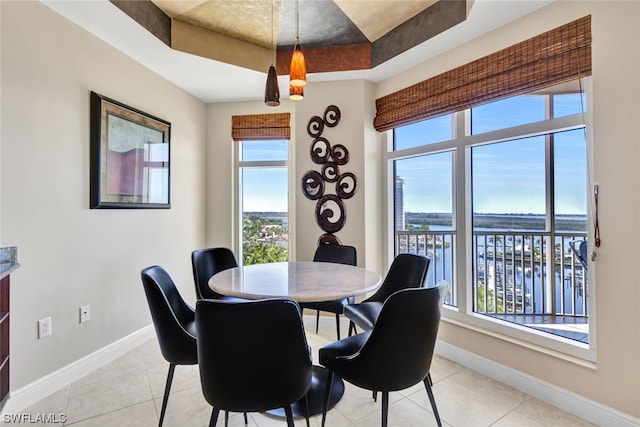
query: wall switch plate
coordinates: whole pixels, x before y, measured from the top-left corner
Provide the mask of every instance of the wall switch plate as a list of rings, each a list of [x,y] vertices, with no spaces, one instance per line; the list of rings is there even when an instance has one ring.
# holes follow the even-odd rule
[[[90,320],[90,305],[84,305],[86,306],[81,306],[79,310],[79,321],[80,323],[84,323]]]
[[[50,317],[48,317],[38,321],[38,339],[45,338],[43,337],[50,336],[52,333],[52,322]]]

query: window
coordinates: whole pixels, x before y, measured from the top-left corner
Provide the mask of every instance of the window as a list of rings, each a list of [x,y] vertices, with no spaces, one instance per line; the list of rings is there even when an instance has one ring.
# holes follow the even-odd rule
[[[237,177],[238,231],[238,241],[241,243],[237,249],[241,265],[246,265],[260,263],[288,261],[289,253],[289,189],[288,168],[290,128],[290,113],[276,113],[232,116],[232,138],[235,143],[235,152]]]
[[[249,140],[238,142],[238,160],[239,206],[241,230],[241,259],[243,265],[271,262],[281,262],[288,261],[288,170],[287,166],[288,150],[288,140]]]
[[[442,150],[440,142],[449,141],[454,137],[453,126],[455,117],[452,113],[442,116],[400,127],[394,129],[393,149],[396,153],[419,152],[416,154],[397,158],[393,161],[394,181],[395,253],[415,253],[428,256],[431,260],[427,281],[432,285],[443,279],[453,284],[454,273],[453,254],[455,247],[456,226],[453,212],[454,182],[453,178],[455,154],[450,148]],[[456,291],[446,297],[446,304],[456,305]]]
[[[445,302],[463,314],[470,313],[539,330],[584,344],[589,342],[588,318],[589,314],[587,268],[579,260],[575,245],[587,238],[587,193],[588,183],[585,120],[585,98],[581,82],[577,80],[540,91],[508,98],[441,117],[394,129],[392,146],[387,158],[394,175],[388,180],[393,203],[394,254],[406,252],[425,254],[432,259],[427,283],[434,284],[443,278],[452,284],[452,293]],[[449,123],[450,137],[444,141],[443,133],[429,130],[438,123]],[[432,142],[428,136],[437,133],[439,142]]]
[[[591,15],[586,16],[376,99],[375,130],[394,132],[385,157],[389,200],[389,242],[389,257],[404,251],[433,256],[428,279],[430,285],[442,278],[452,283],[452,292],[446,299],[448,319],[512,338],[594,361],[594,343],[589,338],[589,316],[593,309],[589,302],[588,263],[586,259],[587,224],[593,224],[588,207],[588,181],[584,82],[591,83]]]

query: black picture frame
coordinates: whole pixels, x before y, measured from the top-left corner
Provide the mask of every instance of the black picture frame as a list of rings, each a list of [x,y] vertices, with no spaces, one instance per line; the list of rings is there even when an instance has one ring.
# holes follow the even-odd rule
[[[90,102],[90,209],[170,209],[170,139],[171,123],[91,91]]]

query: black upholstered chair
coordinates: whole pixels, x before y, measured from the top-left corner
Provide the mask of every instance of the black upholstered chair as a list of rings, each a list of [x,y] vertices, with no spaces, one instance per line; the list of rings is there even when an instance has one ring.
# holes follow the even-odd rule
[[[349,336],[355,331],[355,326],[359,327],[365,331],[372,330],[384,302],[391,295],[401,289],[423,287],[431,259],[421,255],[409,254],[399,254],[393,261],[381,286],[373,295],[359,303],[351,304],[347,305],[344,312],[345,316],[350,319]]]
[[[242,302],[211,300],[199,300],[196,304],[196,328],[199,332],[197,342],[197,349],[202,389],[205,398],[213,408],[209,425],[215,427],[220,410],[243,412],[260,412],[284,407],[288,426],[294,426],[291,405],[306,396],[312,377],[312,361],[304,330],[300,309],[296,302],[288,299],[267,299]]]
[[[195,325],[194,310],[184,301],[168,273],[161,266],[152,266],[141,270],[142,281],[162,355],[169,363],[169,367],[159,421],[159,426],[162,426],[174,373],[176,365],[192,365],[197,364],[196,332]]]
[[[431,386],[429,371],[435,346],[444,298],[448,288],[447,282],[440,282],[437,287],[403,289],[390,296],[384,303],[377,320],[372,330],[340,340],[321,348],[319,352],[319,363],[329,370],[323,413],[322,426],[324,426],[333,376],[338,375],[344,380],[361,388],[382,392],[382,426],[387,427],[389,392],[403,390],[420,382],[424,383],[438,426],[442,426]]]
[[[357,266],[357,252],[355,247],[343,245],[322,244],[317,247],[313,260],[315,262],[330,262]],[[344,313],[345,307],[349,304],[354,302],[354,297],[350,297],[337,300],[328,301],[299,303],[302,309],[309,309],[316,310],[316,333],[318,332],[318,328],[320,311],[335,313],[337,338],[340,339],[340,315]]]
[[[220,294],[212,290],[208,284],[209,279],[216,273],[238,266],[236,259],[233,253],[230,249],[223,247],[218,247],[214,248],[209,248],[194,250],[191,255],[194,280],[196,291],[196,295],[198,299],[210,299],[231,300],[240,301],[241,299]]]

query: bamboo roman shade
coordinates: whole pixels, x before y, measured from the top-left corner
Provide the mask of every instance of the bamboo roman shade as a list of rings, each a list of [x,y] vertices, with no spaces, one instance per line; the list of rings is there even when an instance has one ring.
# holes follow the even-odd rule
[[[263,140],[286,139],[290,139],[290,113],[278,113],[274,114],[238,115],[232,117],[232,137],[234,141],[247,140]]]
[[[376,100],[376,116],[374,120],[374,129],[381,131],[469,108],[473,106],[533,91],[582,77],[591,75],[591,16],[587,16],[449,71],[380,98]]]

